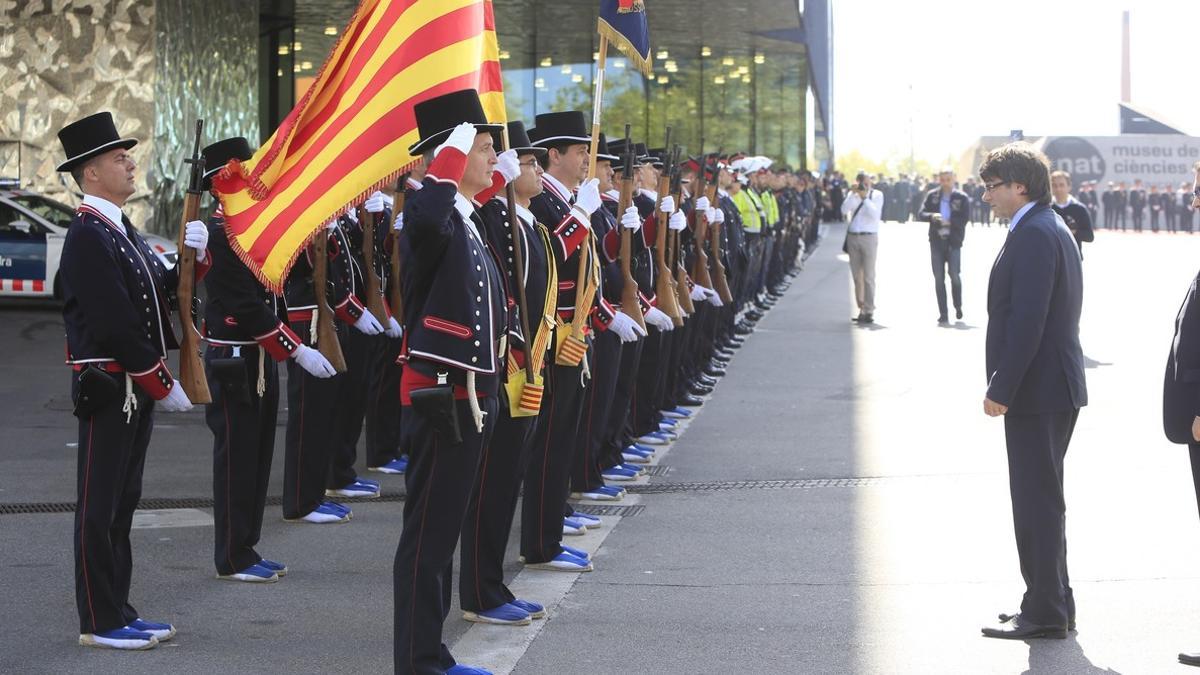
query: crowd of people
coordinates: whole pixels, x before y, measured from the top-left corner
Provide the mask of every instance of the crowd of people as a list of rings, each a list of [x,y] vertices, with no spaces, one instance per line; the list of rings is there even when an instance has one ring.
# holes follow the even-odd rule
[[[382,485],[357,473],[359,439],[365,434],[365,466],[383,480],[402,474],[407,494],[394,567],[395,671],[462,675],[486,671],[455,663],[440,637],[450,606],[452,559],[458,549],[460,605],[467,621],[520,626],[547,615],[537,598],[518,598],[504,585],[504,554],[516,518],[520,518],[520,555],[526,570],[578,573],[594,569],[589,554],[564,542],[605,522],[577,505],[620,501],[680,422],[701,406],[754,326],[780,297],[818,239],[818,224],[831,198],[821,181],[757,155],[696,156],[601,134],[594,146],[582,111],[541,113],[530,128],[510,121],[504,151],[500,125],[487,123],[474,89],[422,101],[414,108],[421,139],[409,151],[420,159],[388,194],[375,192],[319,229],[294,263],[280,294],[265,286],[231,242],[219,204],[208,220],[187,222],[183,249],[195,255],[195,277],[203,288],[204,369],[211,398],[204,415],[213,438],[214,568],[218,579],[244,583],[277,583],[290,567],[259,553],[280,398],[287,397],[282,519],[301,527],[350,522],[352,498],[376,497]],[[165,360],[176,342],[168,315],[180,270],[162,267],[120,209],[134,191],[133,139],[121,138],[110,113],[98,113],[60,131],[68,171],[85,194],[62,253],[64,316],[79,432],[76,585],[81,645],[146,650],[176,635],[174,624],[144,620],[129,602],[132,568],[129,533],[157,411],[187,411],[193,404]],[[237,136],[205,147],[199,190],[207,191],[230,160],[248,160],[253,149]]]

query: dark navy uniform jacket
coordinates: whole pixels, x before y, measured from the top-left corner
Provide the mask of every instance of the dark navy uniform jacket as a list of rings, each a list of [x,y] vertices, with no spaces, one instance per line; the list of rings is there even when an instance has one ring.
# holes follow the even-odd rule
[[[204,337],[206,342],[220,346],[260,346],[277,361],[286,360],[299,346],[300,340],[287,324],[287,307],[283,298],[275,294],[260,282],[231,248],[225,228],[225,221],[218,213],[209,220],[209,255],[213,261],[213,269],[204,279],[207,296],[205,306]]]
[[[361,221],[353,219],[348,216],[342,216],[339,220],[343,243],[347,244],[349,262],[353,277],[355,295],[363,306],[368,304],[365,270],[366,261],[363,245],[363,236],[364,232]],[[374,227],[374,258],[372,262],[380,282],[380,289],[384,296],[384,308],[391,311],[387,301],[387,290],[390,273],[391,212],[386,208],[379,216],[378,225]],[[388,316],[375,318],[386,326]],[[365,217],[373,218],[377,215],[362,210]]]
[[[327,238],[326,249],[327,259],[327,279],[329,286],[326,290],[328,302],[338,319],[352,326],[362,315],[364,307],[356,295],[356,284],[349,251],[349,246],[344,234],[340,227],[323,231]],[[286,302],[289,308],[288,317],[291,322],[306,322],[311,320],[316,309],[316,301],[313,286],[312,247],[308,246],[293,266],[284,285]]]
[[[504,371],[500,353],[501,341],[509,324],[504,280],[495,256],[483,237],[484,227],[470,202],[458,195],[456,182],[465,168],[466,158],[452,148],[444,148],[430,167],[422,187],[407,198],[404,209],[404,226],[400,234],[401,269],[404,304],[405,343],[402,355],[411,370],[430,379],[445,371],[453,384],[465,385],[467,371],[476,372],[476,391],[495,397]]]
[[[177,271],[166,269],[128,219],[122,216],[125,233],[99,209],[85,201],[75,214],[66,236],[60,264],[64,304],[63,311],[67,342],[67,363],[79,366],[95,364],[111,372],[127,372],[147,394],[156,399],[164,398],[174,382],[165,360],[169,349],[179,349],[172,331],[169,314],[177,283]],[[211,264],[207,257],[204,263],[196,263],[196,277],[201,279]]]
[[[509,206],[504,199],[497,197],[478,207],[477,211],[484,228],[484,235],[489,245],[503,263],[501,267],[505,276],[508,293],[509,323],[507,330],[510,337],[509,347],[519,354],[523,354],[520,348],[524,345],[525,337],[522,333],[520,318],[516,303],[516,272],[512,231],[509,220]],[[528,222],[518,216],[521,233],[521,251],[524,268],[522,274],[529,314],[529,330],[535,334],[545,305],[551,259],[539,230],[545,231],[542,225]]]

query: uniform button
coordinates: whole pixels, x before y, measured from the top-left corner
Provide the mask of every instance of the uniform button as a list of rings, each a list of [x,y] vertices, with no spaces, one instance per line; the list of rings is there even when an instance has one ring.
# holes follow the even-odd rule
[[[480,282],[478,282],[479,287],[481,287],[482,288],[484,284],[483,283],[481,280]]]
[[[476,300],[478,304],[478,302],[482,302],[482,300],[481,296],[477,296]]]
[[[478,357],[473,357],[475,356],[471,357],[471,361],[472,363],[476,363],[478,361]]]
[[[472,249],[472,254],[477,256],[478,254],[478,252],[476,250]]]
[[[481,345],[480,341],[474,341],[474,346],[478,347]]]
[[[148,295],[147,294],[143,294],[143,299],[148,299]]]
[[[481,271],[481,266],[479,266],[477,265],[476,269],[477,271]]]
[[[480,329],[481,331],[481,325],[477,325],[479,324],[475,325],[475,330],[479,331]]]
[[[475,313],[476,316],[480,316],[481,314],[479,310],[476,310]]]

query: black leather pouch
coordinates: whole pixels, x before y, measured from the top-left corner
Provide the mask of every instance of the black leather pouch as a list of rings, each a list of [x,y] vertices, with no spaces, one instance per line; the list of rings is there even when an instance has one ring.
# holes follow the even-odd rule
[[[463,441],[453,391],[453,386],[447,382],[447,374],[438,372],[438,385],[414,390],[410,392],[413,409],[428,419],[443,441],[455,445]]]
[[[121,392],[121,386],[119,380],[113,375],[93,366],[87,366],[78,375],[79,386],[73,412],[78,419],[88,419],[101,409],[118,398]]]
[[[246,362],[243,357],[228,357],[226,358],[214,358],[209,361],[210,372],[220,385],[223,392],[231,402],[242,404],[248,404],[252,402],[250,394],[249,377],[247,371]]]

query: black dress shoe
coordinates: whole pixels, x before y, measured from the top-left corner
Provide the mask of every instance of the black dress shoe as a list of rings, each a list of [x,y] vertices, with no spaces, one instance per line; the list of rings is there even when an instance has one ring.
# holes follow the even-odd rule
[[[690,394],[686,394],[678,399],[678,404],[685,407],[699,407],[703,405],[703,401],[701,397]]]
[[[939,316],[937,321],[938,325],[944,326],[949,325],[949,321],[946,315]]]
[[[1196,666],[1200,666],[1200,653],[1179,653],[1178,658],[1179,662],[1186,665]]]
[[[737,335],[744,336],[748,335],[754,332],[753,326],[743,325],[739,325],[735,328],[735,332]]]
[[[728,366],[731,361],[731,357],[722,355],[716,355],[711,359],[711,363],[724,367]]]
[[[1018,615],[1015,613],[1011,614],[1002,613],[997,616],[1001,623],[1006,623]],[[1076,622],[1075,617],[1069,617],[1068,622],[1068,631],[1072,632],[1076,631]]]
[[[1020,640],[1025,640],[1045,638],[1054,639],[1065,639],[1068,634],[1067,628],[1060,626],[1046,626],[1032,623],[1024,619],[1018,614],[995,626],[986,627],[982,628],[982,636],[990,638]]]
[[[956,319],[961,320],[963,317],[963,313],[961,308],[956,308]]]
[[[700,386],[710,388],[715,387],[719,378],[707,375],[700,375],[695,381],[694,386]]]
[[[723,367],[711,366],[704,369],[703,374],[710,378],[716,379],[722,377],[726,374],[726,370]]]
[[[702,385],[695,385],[689,389],[689,394],[693,396],[700,397],[706,396],[712,393],[713,389],[714,388]]]

